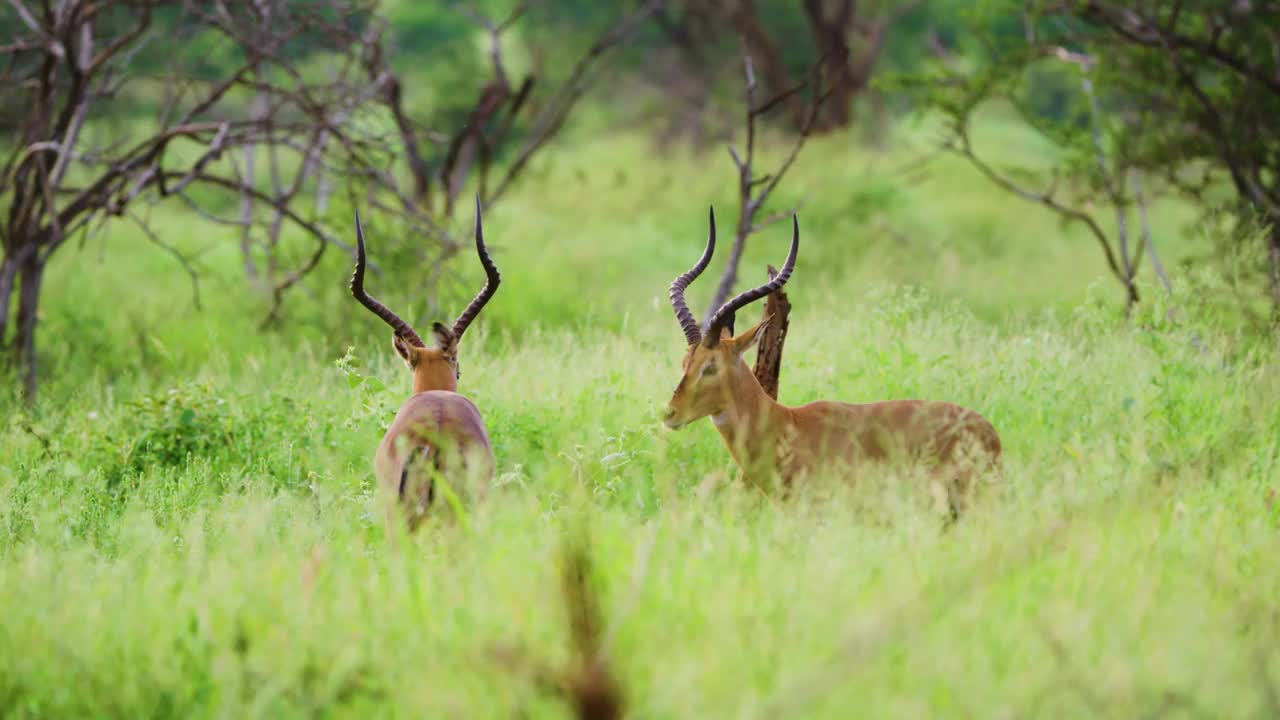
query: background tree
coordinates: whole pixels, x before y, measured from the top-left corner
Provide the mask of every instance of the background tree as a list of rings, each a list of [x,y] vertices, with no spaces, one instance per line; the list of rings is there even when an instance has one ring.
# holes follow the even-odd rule
[[[1274,121],[1280,110],[1280,7],[1273,3],[1167,0],[1121,3],[1093,1],[1016,2],[995,3],[987,12],[1004,17],[1021,16],[1021,32],[998,33],[985,46],[983,64],[942,63],[934,74],[918,79],[927,92],[927,107],[947,116],[951,146],[970,159],[997,185],[1090,226],[1131,303],[1139,298],[1133,280],[1141,248],[1126,247],[1126,217],[1130,211],[1144,212],[1142,177],[1150,178],[1145,194],[1172,192],[1195,201],[1207,214],[1225,210],[1234,220],[1237,237],[1249,241],[1264,237],[1267,283],[1274,319],[1280,320],[1280,131]],[[1024,174],[1000,171],[984,161],[968,137],[972,116],[991,100],[1002,101],[1059,146],[1062,158],[1038,186],[1028,185]],[[1118,208],[1116,241],[1112,240],[1084,207],[1098,199]],[[979,25],[991,23],[989,15],[975,18]]]
[[[236,230],[248,279],[271,298],[267,323],[279,317],[284,295],[317,266],[330,246],[350,250],[327,220],[344,229],[350,217],[329,202],[336,191],[403,226],[401,235],[418,238],[414,249],[436,274],[458,247],[447,227],[461,188],[477,174],[481,197],[487,202],[499,197],[562,128],[608,53],[629,36],[658,3],[650,0],[606,27],[583,51],[561,81],[547,83],[546,99],[532,98],[534,73],[513,84],[503,61],[502,36],[526,11],[522,2],[498,22],[463,7],[450,12],[488,33],[492,78],[475,90],[475,102],[451,133],[434,131],[408,107],[377,0],[319,4],[268,0],[202,3],[185,0],[74,0],[35,7],[16,0],[0,11],[7,35],[0,47],[0,80],[7,92],[3,122],[15,132],[0,169],[0,194],[9,206],[0,223],[0,345],[22,375],[26,398],[34,398],[37,382],[36,336],[42,280],[51,258],[71,238],[85,239],[114,217],[132,221],[191,274],[199,303],[197,270],[149,221],[149,209],[162,200],[178,198],[210,225]],[[506,142],[516,148],[495,186],[488,186],[488,171]],[[203,51],[174,54],[165,49],[176,39]],[[287,237],[310,237],[312,249],[300,252]]]
[[[176,253],[149,225],[146,208],[163,198],[178,198],[214,221],[219,207],[242,196],[246,205],[237,223],[251,234],[256,226],[276,238],[286,222],[312,238],[315,249],[295,268],[275,268],[272,292],[283,292],[314,266],[329,245],[341,245],[323,223],[324,197],[305,210],[295,201],[313,169],[342,177],[368,176],[368,153],[384,144],[376,132],[362,132],[342,122],[369,99],[356,84],[344,81],[358,65],[357,23],[369,5],[320,6],[267,2],[237,4],[141,0],[94,2],[72,0],[33,8],[15,0],[0,20],[11,34],[1,49],[7,105],[20,108],[13,120],[16,138],[0,167],[0,194],[9,204],[0,223],[4,254],[0,267],[0,339],[21,371],[27,399],[34,398],[37,379],[36,333],[42,280],[51,258],[73,238],[84,239],[114,217],[136,222],[156,245]],[[133,65],[158,33],[217,50],[222,67],[211,68],[211,56],[191,54],[168,58],[159,73],[138,73]],[[272,188],[264,192],[233,158],[236,151],[264,148],[272,159]],[[122,129],[89,121],[112,114],[147,115]],[[323,52],[329,73],[306,67],[309,57]],[[287,183],[278,172],[282,164],[296,169]],[[405,218],[422,218],[406,205]]]
[[[814,120],[808,121],[805,97],[789,94],[782,100],[793,128],[822,134],[853,125],[857,100],[871,89],[870,82],[887,50],[891,34],[902,29],[920,29],[903,21],[926,4],[921,0],[882,0],[874,3],[854,0],[804,0],[800,3],[747,0],[672,0],[658,16],[659,25],[672,45],[681,50],[687,66],[703,73],[717,66],[705,60],[719,45],[739,37],[755,63],[768,95],[778,96],[803,83],[812,65],[820,64],[830,97]],[[924,46],[918,37],[910,37],[907,41]]]
[[[817,63],[804,83],[763,101],[757,100],[757,81],[752,57],[745,53],[742,59],[744,75],[743,118],[744,131],[743,150],[731,144],[728,151],[736,170],[738,205],[733,240],[724,269],[706,309],[703,322],[708,323],[716,311],[728,299],[736,284],[739,266],[748,238],[757,231],[794,214],[795,210],[780,212],[761,218],[760,214],[769,198],[785,177],[802,150],[817,123],[823,107],[834,94],[826,87],[824,63]],[[773,171],[762,173],[755,163],[759,131],[757,125],[762,116],[781,105],[808,85],[809,97],[801,124],[784,159]]]
[[[464,4],[451,11],[485,32],[487,68],[478,68],[458,91],[457,96],[473,98],[469,104],[445,103],[427,118],[415,118],[404,97],[402,82],[384,42],[372,43],[364,59],[367,76],[385,91],[381,95],[400,134],[401,146],[413,184],[415,199],[438,217],[451,217],[462,188],[473,178],[486,205],[500,197],[527,167],[531,159],[559,132],[613,50],[628,39],[660,4],[660,0],[644,0],[631,11],[603,18],[602,26],[573,58],[562,77],[555,78],[547,67],[528,66],[518,81],[513,78],[504,53],[504,37],[531,9],[531,3],[521,0],[502,17],[494,19]],[[455,126],[451,132],[423,133],[423,129],[447,123]],[[489,173],[496,164],[502,164],[496,183],[489,183]],[[498,163],[503,152],[512,153],[505,163]],[[377,32],[386,32],[386,23],[380,19]]]

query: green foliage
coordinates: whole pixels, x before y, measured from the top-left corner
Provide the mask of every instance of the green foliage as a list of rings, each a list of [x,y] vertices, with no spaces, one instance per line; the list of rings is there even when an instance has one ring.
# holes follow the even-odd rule
[[[989,191],[962,161],[939,158],[922,178],[894,172],[914,153],[875,154],[840,136],[815,140],[789,177],[778,207],[803,199],[801,261],[788,289],[794,308],[781,385],[783,402],[932,397],[976,407],[1002,432],[1006,475],[957,526],[942,532],[919,486],[877,473],[782,502],[733,483],[734,466],[709,421],[671,433],[657,419],[677,380],[683,343],[664,292],[702,247],[707,202],[731,218],[732,168],[724,157],[661,157],[640,137],[575,142],[547,159],[486,218],[486,235],[505,282],[461,344],[461,390],[480,407],[499,463],[489,498],[466,508],[466,522],[431,523],[397,555],[387,547],[372,483],[372,453],[411,382],[382,325],[347,296],[350,257],[334,252],[302,287],[275,331],[254,332],[266,301],[245,292],[233,236],[207,253],[206,310],[188,311],[186,276],[125,229],[114,229],[100,261],[97,244],[54,259],[44,327],[70,350],[52,357],[41,405],[28,413],[0,398],[0,702],[11,717],[270,717],[404,715],[563,717],[564,707],[488,658],[495,643],[558,663],[569,642],[555,564],[564,522],[589,517],[612,663],[635,717],[845,717],[853,706],[877,717],[1143,715],[1154,711],[1265,716],[1280,632],[1267,603],[1280,592],[1280,572],[1269,558],[1280,523],[1280,357],[1272,339],[1237,321],[1174,261],[1175,296],[1142,305],[1131,320],[1101,287],[1094,249],[1048,215]],[[425,270],[370,217],[371,292],[419,325],[452,318],[483,277],[470,257],[437,309],[419,291]],[[1011,164],[1044,162],[1044,141],[1005,117],[986,116],[974,130]],[[1151,207],[1156,236],[1171,259],[1205,251],[1216,238],[1179,232],[1193,210],[1167,201]],[[754,236],[742,269],[750,277],[784,253],[789,232],[776,225]],[[156,219],[185,250],[211,241],[195,218],[177,211]],[[698,312],[713,283],[702,280],[688,294]],[[933,136],[928,129],[898,136],[901,149]]]
[[[732,466],[708,422],[675,434],[658,428],[654,412],[677,377],[678,335],[665,312],[654,312],[622,334],[544,332],[515,343],[488,338],[469,354],[466,391],[481,406],[497,443],[499,479],[487,502],[468,509],[468,525],[432,526],[400,556],[388,552],[375,518],[367,464],[384,422],[363,405],[402,396],[408,378],[394,358],[328,373],[308,358],[283,353],[223,403],[199,385],[111,407],[93,393],[66,401],[52,440],[55,455],[74,458],[94,441],[76,439],[93,422],[161,438],[192,409],[207,453],[172,466],[152,464],[126,498],[104,495],[91,479],[68,483],[43,461],[40,443],[18,427],[5,436],[0,598],[11,610],[0,625],[0,676],[19,715],[64,716],[107,707],[117,714],[205,716],[232,709],[240,716],[356,715],[378,707],[444,707],[474,717],[555,710],[521,681],[483,659],[490,643],[514,643],[553,658],[566,643],[552,556],[561,519],[589,512],[596,527],[592,552],[611,592],[605,610],[617,622],[612,655],[636,713],[658,715],[774,714],[779,705],[816,717],[840,717],[852,699],[939,715],[961,707],[1055,708],[1055,715],[1088,712],[1074,683],[1105,686],[1105,706],[1123,714],[1150,708],[1171,693],[1236,716],[1264,707],[1251,657],[1272,653],[1280,631],[1248,601],[1280,591],[1280,579],[1263,558],[1280,518],[1264,501],[1280,461],[1275,355],[1201,325],[1201,351],[1188,342],[1185,325],[1133,329],[1102,304],[1085,304],[1070,318],[992,326],[917,289],[841,298],[857,321],[834,333],[815,320],[835,296],[796,306],[783,398],[941,396],[981,408],[1001,429],[1007,449],[1006,486],[994,488],[960,526],[942,534],[911,491],[872,479],[778,505],[727,483]],[[278,484],[278,464],[308,435],[311,484]],[[305,410],[287,417],[272,409],[303,386],[309,391]],[[853,652],[858,672],[828,678],[821,669]],[[696,487],[717,476],[723,487],[704,496]],[[336,448],[319,448],[325,421]],[[85,691],[62,692],[68,672]],[[99,407],[106,417],[86,421],[85,407]],[[55,647],[50,654],[15,652],[22,647]]]
[[[915,90],[923,112],[942,114],[951,144],[980,164],[984,152],[972,148],[969,128],[979,110],[993,104],[1009,109],[1052,144],[1054,161],[1051,172],[1006,171],[1003,175],[1025,191],[1019,195],[1034,202],[1056,202],[1097,216],[1092,207],[1109,205],[1128,215],[1140,201],[1129,180],[1131,170],[1146,176],[1144,195],[1175,194],[1191,201],[1208,224],[1229,215],[1235,227],[1214,236],[1257,243],[1272,258],[1257,265],[1251,282],[1271,298],[1273,322],[1280,312],[1280,172],[1273,149],[1280,141],[1272,120],[1280,111],[1276,40],[1266,29],[1280,21],[1274,4],[1152,2],[1133,9],[1102,3],[1048,4],[1018,0],[998,0],[981,5],[967,19],[973,33],[983,40],[982,51],[963,62],[944,63],[890,84]],[[1230,248],[1207,258],[1224,282],[1233,282],[1239,252]],[[980,31],[1015,15],[1023,19],[1022,33],[998,32],[986,37]],[[1256,298],[1241,300],[1235,311],[1251,315]]]
[[[126,480],[136,480],[149,474],[190,467],[192,463],[239,464],[245,461],[237,449],[272,443],[286,437],[292,452],[267,458],[254,458],[248,467],[268,471],[281,486],[300,482],[306,470],[294,464],[306,461],[304,456],[313,443],[316,426],[308,422],[308,402],[284,395],[271,396],[265,402],[245,403],[243,398],[232,395],[229,399],[219,396],[208,382],[186,384],[171,388],[161,393],[122,403],[121,412],[111,421],[105,422],[94,436],[91,457],[100,468],[109,489]],[[332,423],[324,423],[325,430],[332,429]]]
[[[366,375],[359,372],[362,364],[359,358],[354,355],[354,347],[349,347],[345,355],[335,361],[335,365],[346,378],[348,386],[359,393],[359,403],[355,412],[345,420],[348,427],[354,428],[362,421],[380,420],[389,425],[394,416],[396,409],[389,399],[387,385],[375,375]]]
[[[192,457],[214,455],[221,449],[230,446],[233,430],[225,401],[215,396],[208,385],[173,388],[161,395],[148,396],[126,403],[124,421],[119,429],[127,439],[121,464],[127,469],[136,470],[152,466],[171,467],[188,463]]]

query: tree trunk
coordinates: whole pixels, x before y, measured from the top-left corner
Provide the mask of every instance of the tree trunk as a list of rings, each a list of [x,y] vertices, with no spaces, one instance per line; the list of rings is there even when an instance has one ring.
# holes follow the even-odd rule
[[[8,338],[7,332],[11,301],[16,285],[17,266],[8,255],[0,262],[0,353],[7,346]]]
[[[814,129],[819,132],[847,127],[851,122],[852,103],[857,90],[850,70],[851,54],[849,39],[854,12],[853,1],[842,0],[829,17],[821,0],[805,0],[802,5],[809,26],[812,45],[823,66],[822,74],[829,96],[820,113]]]
[[[735,284],[738,268],[745,246],[745,242],[750,233],[748,229],[753,219],[746,216],[749,200],[743,200],[741,214],[737,225],[738,229],[726,263],[726,267],[706,310],[703,321],[704,325],[710,322],[711,318],[716,312],[729,298]],[[731,320],[729,328],[731,333],[736,331]]]
[[[846,77],[841,77],[829,88],[829,96],[825,103],[815,129],[819,131],[829,132],[835,130],[847,128],[852,124],[854,102],[861,88],[856,86]]]
[[[24,397],[25,401],[28,405],[35,403],[37,388],[37,365],[35,335],[38,319],[37,309],[41,284],[45,266],[36,256],[21,265],[19,271],[18,307],[16,321],[16,330],[13,342],[14,355],[17,367],[22,376]]]
[[[789,323],[789,316],[791,305],[784,291],[780,289],[769,295],[766,299],[762,318],[773,318],[759,341],[754,373],[761,386],[770,397],[777,401],[779,394],[779,381],[783,350]],[[769,280],[773,279],[777,273],[776,269],[771,265],[767,267]]]
[[[762,23],[752,0],[737,0],[728,16],[729,22],[740,35],[755,66],[762,69],[769,96],[775,96],[790,89],[792,80],[785,67],[780,49]],[[795,101],[796,95],[785,102],[794,123],[798,126],[803,117],[802,108]]]
[[[875,15],[851,0],[841,0],[830,7],[819,0],[804,0],[803,7],[816,53],[822,60],[822,78],[829,95],[813,128],[817,132],[827,132],[848,127],[855,121],[854,108],[860,95],[868,90],[875,67],[883,51],[890,27],[901,14],[915,3],[896,4],[890,3]]]
[[[753,372],[764,391],[776,401],[779,395],[779,382],[783,350],[789,323],[789,316],[791,305],[783,290],[779,289],[766,297],[762,318],[773,318],[757,345],[757,357]],[[736,482],[740,484],[745,481],[745,474],[740,467],[736,474]],[[770,264],[767,268],[768,279],[772,280],[778,271]]]

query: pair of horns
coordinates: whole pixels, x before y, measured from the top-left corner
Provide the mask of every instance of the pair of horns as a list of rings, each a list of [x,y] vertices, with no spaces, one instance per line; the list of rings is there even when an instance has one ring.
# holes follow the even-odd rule
[[[364,291],[364,274],[366,266],[366,249],[358,211],[355,215],[357,242],[356,264],[350,284],[351,293],[359,302],[389,325],[397,335],[418,347],[426,347],[425,343],[409,324]],[[475,234],[476,250],[487,277],[485,285],[454,322],[450,330],[453,340],[460,339],[470,324],[496,292],[501,280],[500,273],[487,252],[483,238],[480,200],[477,194],[476,201]]]
[[[685,301],[684,293],[689,284],[705,270],[714,253],[716,233],[713,207],[709,213],[709,236],[703,255],[691,269],[677,277],[670,286],[669,297],[679,323],[690,346],[703,342],[711,346],[718,342],[721,328],[731,327],[735,312],[752,302],[765,297],[784,286],[792,273],[797,256],[799,239],[798,217],[793,214],[793,236],[787,258],[776,276],[764,284],[741,293],[724,303],[712,316],[705,330],[700,329]]]

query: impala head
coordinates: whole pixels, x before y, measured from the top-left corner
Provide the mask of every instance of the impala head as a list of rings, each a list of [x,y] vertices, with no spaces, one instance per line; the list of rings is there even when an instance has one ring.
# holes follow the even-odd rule
[[[715,224],[713,210],[709,218],[710,229],[707,244],[702,256],[690,270],[677,277],[670,286],[669,296],[677,319],[689,344],[682,363],[683,375],[670,400],[664,421],[669,428],[676,429],[708,415],[716,415],[725,411],[732,395],[733,382],[747,381],[741,373],[751,374],[742,356],[757,343],[768,323],[768,318],[737,336],[733,336],[735,314],[741,308],[781,288],[792,274],[797,255],[799,238],[798,221],[793,215],[793,237],[788,255],[779,273],[767,283],[739,294],[723,304],[712,316],[704,329],[699,327],[685,301],[684,293],[689,284],[703,272],[711,260],[715,246]]]
[[[350,286],[352,294],[359,302],[384,321],[393,329],[393,347],[413,373],[413,393],[435,390],[455,391],[460,374],[457,356],[458,344],[470,324],[496,292],[500,282],[500,274],[487,252],[483,239],[480,202],[477,196],[475,235],[477,253],[488,278],[482,289],[450,327],[436,321],[431,326],[438,345],[430,349],[409,324],[364,291],[364,274],[366,266],[366,249],[358,212],[355,217],[357,240],[357,254],[355,267]]]

